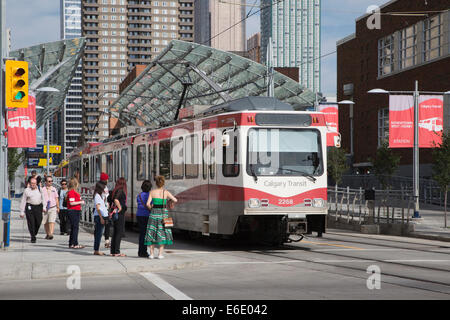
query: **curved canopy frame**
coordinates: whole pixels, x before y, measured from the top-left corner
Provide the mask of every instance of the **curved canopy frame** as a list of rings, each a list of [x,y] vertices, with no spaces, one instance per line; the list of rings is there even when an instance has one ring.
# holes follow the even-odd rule
[[[173,40],[159,56],[155,58],[139,76],[129,85],[111,107],[120,118],[130,125],[142,125],[156,128],[165,122],[172,121],[179,107],[193,105],[213,105],[248,96],[267,96],[267,68],[263,65],[237,55],[195,43]],[[290,78],[274,70],[274,96],[278,99],[291,105],[297,110],[304,110],[314,104],[315,94]]]

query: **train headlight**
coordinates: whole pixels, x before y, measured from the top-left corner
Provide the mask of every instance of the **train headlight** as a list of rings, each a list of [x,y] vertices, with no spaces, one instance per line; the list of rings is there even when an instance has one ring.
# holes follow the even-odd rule
[[[248,200],[248,204],[250,208],[258,208],[262,205],[261,204],[260,200],[256,198],[253,198]]]
[[[319,198],[315,199],[313,201],[313,207],[324,207],[325,203],[325,201],[323,199]]]

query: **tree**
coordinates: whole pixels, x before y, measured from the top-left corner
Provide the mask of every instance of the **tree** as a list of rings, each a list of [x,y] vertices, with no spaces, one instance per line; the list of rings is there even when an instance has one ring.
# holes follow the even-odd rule
[[[337,186],[342,180],[342,176],[349,168],[347,164],[346,153],[344,149],[332,147],[328,148],[327,157],[327,167],[328,175],[334,180]]]
[[[25,154],[23,150],[19,152],[19,149],[15,148],[9,148],[8,151],[8,181],[12,184],[18,167],[22,164],[24,160]]]
[[[383,189],[388,189],[392,186],[390,184],[392,175],[394,174],[398,167],[400,162],[401,156],[397,155],[390,149],[387,141],[384,141],[381,147],[377,151],[375,160],[369,159],[373,164],[374,173],[382,186]]]
[[[441,189],[444,193],[444,227],[447,228],[447,199],[448,187],[450,183],[450,133],[443,133],[442,138],[442,143],[436,146],[432,153],[433,159],[432,169],[433,173],[432,177],[439,185]]]

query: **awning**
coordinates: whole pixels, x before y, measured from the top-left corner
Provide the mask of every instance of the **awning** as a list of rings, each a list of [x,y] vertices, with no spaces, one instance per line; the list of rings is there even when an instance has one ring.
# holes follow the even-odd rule
[[[248,96],[267,96],[268,71],[265,66],[235,54],[194,43],[177,40],[173,40],[159,56],[155,58],[139,76],[124,90],[118,99],[110,107],[115,111],[111,114],[128,124],[152,127],[157,127],[163,122],[172,121],[179,106],[202,105],[213,105]],[[275,71],[273,79],[275,89],[274,93],[275,97],[282,101],[290,104],[297,110],[304,110],[314,104],[315,94],[290,78]]]

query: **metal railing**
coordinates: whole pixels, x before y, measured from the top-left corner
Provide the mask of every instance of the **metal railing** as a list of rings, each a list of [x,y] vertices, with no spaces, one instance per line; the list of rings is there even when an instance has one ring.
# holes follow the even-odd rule
[[[352,222],[361,224],[372,223],[378,224],[383,223],[409,223],[410,216],[412,216],[414,207],[414,199],[412,194],[412,190],[408,189],[392,190],[375,190],[375,200],[365,200],[365,189],[361,188],[357,189],[333,187],[328,189],[328,214],[334,217],[336,221],[339,219],[344,220],[348,223]]]

